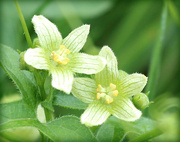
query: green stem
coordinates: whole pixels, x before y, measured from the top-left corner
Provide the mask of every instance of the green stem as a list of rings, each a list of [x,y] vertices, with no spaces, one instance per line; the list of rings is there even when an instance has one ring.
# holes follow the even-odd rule
[[[47,95],[44,89],[44,81],[46,80],[42,79],[41,73],[39,71],[35,70],[34,73],[35,78],[37,83],[39,87],[39,89],[41,96],[43,102],[47,97]],[[44,107],[45,117],[46,117],[46,121],[48,121],[52,120],[52,114],[50,110]]]
[[[154,129],[154,130],[147,132],[139,136],[134,139],[133,139],[128,142],[143,142],[158,136],[162,134],[162,133],[163,132],[158,129]]]
[[[156,88],[158,81],[159,77],[160,65],[162,49],[162,45],[164,37],[166,27],[167,15],[168,10],[167,8],[167,4],[165,3],[163,8],[162,15],[161,24],[161,28],[158,40],[155,46],[153,51],[152,58],[149,70],[148,79],[148,83],[145,91],[147,92],[150,91],[150,94],[149,97],[151,101],[155,96],[156,92]]]
[[[24,18],[22,12],[18,3],[17,0],[14,0],[16,6],[19,16],[23,29],[24,30],[26,39],[29,47],[32,47],[32,43],[28,29]]]

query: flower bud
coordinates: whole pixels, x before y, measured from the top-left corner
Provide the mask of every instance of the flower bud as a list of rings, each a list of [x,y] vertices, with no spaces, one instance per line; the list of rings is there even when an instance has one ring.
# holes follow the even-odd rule
[[[35,47],[40,46],[39,39],[37,38],[36,37],[33,41],[32,49],[33,48],[37,48]]]
[[[132,100],[134,104],[136,107],[137,108],[142,110],[149,106],[150,102],[149,103],[149,98],[146,96],[150,93],[143,94],[145,93],[140,93],[138,94],[133,96]]]

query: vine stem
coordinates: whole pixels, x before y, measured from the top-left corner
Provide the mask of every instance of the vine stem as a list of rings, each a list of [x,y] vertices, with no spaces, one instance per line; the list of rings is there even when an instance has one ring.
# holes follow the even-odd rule
[[[143,142],[147,140],[151,139],[158,136],[162,134],[162,131],[157,128],[153,130],[145,133],[129,141],[130,142]]]
[[[163,11],[162,9],[161,24],[161,29],[159,35],[159,37],[153,50],[151,63],[149,69],[148,79],[148,83],[145,91],[146,92],[150,91],[149,97],[151,101],[155,96],[156,92],[156,87],[158,82],[160,69],[160,65],[162,49],[162,44],[164,37],[166,26],[167,20],[167,16],[168,10],[166,0],[164,3]]]
[[[28,29],[24,18],[22,12],[18,3],[17,0],[14,0],[16,6],[19,16],[23,29],[24,30],[26,39],[29,47],[32,47],[32,43]]]

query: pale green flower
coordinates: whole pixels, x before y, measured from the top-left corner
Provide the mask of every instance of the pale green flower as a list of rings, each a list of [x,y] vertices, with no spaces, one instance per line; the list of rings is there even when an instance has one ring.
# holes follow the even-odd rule
[[[27,64],[32,66],[37,69],[49,70],[50,74],[52,74],[52,86],[57,89],[61,90],[69,94],[72,88],[72,83],[74,78],[73,73],[75,72],[77,73],[94,74],[102,70],[106,64],[106,60],[99,56],[93,56],[82,53],[77,53],[81,50],[85,43],[88,35],[90,26],[88,25],[84,25],[74,30],[63,40],[62,37],[56,26],[47,19],[41,15],[39,16],[33,16],[32,23],[34,24],[35,30],[38,36],[40,46],[36,46],[38,47],[33,49],[32,48],[28,49],[24,55],[24,59]]]
[[[100,51],[99,55],[103,57],[107,60],[107,64],[103,70],[95,75],[94,79],[86,78],[80,77],[82,78],[75,78],[73,85],[72,92],[74,96],[86,103],[89,103],[89,106],[81,116],[81,123],[90,126],[99,125],[103,123],[111,114],[115,116],[120,119],[127,121],[134,121],[141,117],[141,111],[137,109],[134,105],[131,100],[132,96],[136,95],[142,91],[147,82],[147,77],[141,74],[135,73],[130,75],[123,73],[125,72],[118,71],[117,60],[114,54],[109,47],[105,46]]]

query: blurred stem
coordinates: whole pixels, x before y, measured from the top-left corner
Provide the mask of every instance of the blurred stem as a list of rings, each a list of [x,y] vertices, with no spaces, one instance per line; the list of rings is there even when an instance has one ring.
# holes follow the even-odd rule
[[[162,13],[161,23],[161,27],[159,37],[154,48],[152,55],[151,63],[150,65],[148,77],[149,79],[148,78],[148,82],[145,92],[151,91],[150,92],[149,97],[151,101],[155,96],[156,92],[156,88],[158,81],[159,77],[160,65],[162,49],[162,46],[165,33],[167,17],[167,13],[168,11],[166,2],[165,1]]]
[[[147,132],[139,136],[134,139],[133,139],[128,142],[143,142],[158,136],[162,134],[162,131],[158,129],[154,129],[154,130]]]
[[[178,11],[175,5],[174,5],[173,1],[169,0],[166,0],[166,1],[169,11],[176,22],[180,27],[180,17],[179,19]]]
[[[25,35],[27,42],[29,47],[32,47],[32,43],[28,29],[24,18],[22,12],[18,3],[17,0],[14,0],[16,6],[19,16],[21,22]]]

